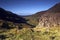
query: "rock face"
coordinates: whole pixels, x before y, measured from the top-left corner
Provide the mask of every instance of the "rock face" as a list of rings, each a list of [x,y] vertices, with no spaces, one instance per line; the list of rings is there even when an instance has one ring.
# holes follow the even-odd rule
[[[57,4],[51,8],[49,9],[42,15],[41,16],[39,20],[39,25],[38,23],[37,27],[51,27],[60,26],[60,3]]]

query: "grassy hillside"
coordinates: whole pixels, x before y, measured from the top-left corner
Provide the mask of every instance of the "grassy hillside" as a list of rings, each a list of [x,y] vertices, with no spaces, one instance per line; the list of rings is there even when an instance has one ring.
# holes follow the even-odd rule
[[[18,23],[17,26],[13,24],[15,23],[10,22],[8,23],[9,25],[8,26],[10,29],[3,28],[8,25],[6,23],[4,27],[2,27],[1,26],[3,26],[3,21],[0,21],[0,35],[0,40],[60,40],[60,27],[56,26],[58,27],[54,27],[46,28],[48,27],[43,27],[37,28],[39,27],[35,28],[26,28],[20,29],[17,27],[21,26],[23,26],[21,24],[18,26]],[[12,27],[14,28],[11,28]]]
[[[36,31],[32,31],[33,29],[28,28],[24,28],[20,30],[16,29],[16,28],[2,32],[1,30],[0,33],[1,31],[0,35],[0,39],[2,40],[2,38],[5,40],[60,40],[60,28],[58,27],[52,27],[54,28],[50,28],[49,31],[45,30],[47,28],[41,28],[41,30],[39,31],[34,30]]]

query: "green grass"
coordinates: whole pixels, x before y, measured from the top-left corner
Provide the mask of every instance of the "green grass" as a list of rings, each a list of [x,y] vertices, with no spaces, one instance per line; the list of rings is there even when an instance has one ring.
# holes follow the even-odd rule
[[[48,29],[49,31],[45,30],[48,28],[43,27],[43,28],[40,29],[42,30],[37,31],[37,28],[35,31],[35,28],[32,32],[31,28],[24,28],[20,30],[16,29],[16,28],[9,30],[8,30],[5,32],[0,33],[0,35],[5,35],[6,36],[5,40],[60,40],[60,27],[52,27]]]

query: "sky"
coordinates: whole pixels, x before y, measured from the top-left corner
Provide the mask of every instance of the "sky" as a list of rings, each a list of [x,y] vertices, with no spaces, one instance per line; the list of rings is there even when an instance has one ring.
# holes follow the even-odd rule
[[[19,15],[29,15],[42,11],[46,10],[50,8],[57,3],[59,3],[60,1],[60,0],[0,0],[0,7],[1,7],[6,10],[10,11]]]

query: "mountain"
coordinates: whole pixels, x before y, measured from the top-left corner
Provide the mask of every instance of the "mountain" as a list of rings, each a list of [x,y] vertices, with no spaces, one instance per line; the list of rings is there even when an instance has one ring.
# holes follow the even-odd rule
[[[28,23],[33,24],[33,25],[37,26],[40,21],[41,22],[40,25],[43,25],[44,24],[45,25],[45,24],[48,25],[48,24],[50,25],[51,24],[54,25],[55,23],[54,23],[54,20],[56,22],[58,21],[59,22],[58,20],[60,19],[59,17],[60,17],[60,3],[55,4],[54,6],[52,6],[52,7],[45,11],[38,12],[32,15],[26,16],[24,18],[28,20]],[[50,23],[47,23],[47,20],[48,20],[48,22],[50,22]],[[53,21],[52,20],[53,20]],[[45,22],[46,22],[46,23]],[[47,24],[46,23],[47,23]],[[58,24],[59,24],[59,23]]]
[[[26,23],[26,20],[20,16],[13,13],[9,11],[7,11],[2,8],[0,8],[0,19],[13,22],[18,23]]]
[[[35,26],[33,25],[32,25],[28,23],[27,24],[27,20],[21,16],[13,13],[9,11],[4,10],[6,9],[0,8],[0,29],[7,29],[18,28],[18,29],[25,28],[30,28]]]
[[[53,6],[53,7],[49,9],[40,17],[38,26],[36,27],[54,27],[58,26],[56,27],[60,26],[60,3],[57,4]]]

